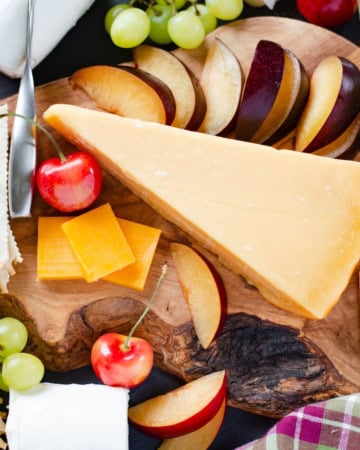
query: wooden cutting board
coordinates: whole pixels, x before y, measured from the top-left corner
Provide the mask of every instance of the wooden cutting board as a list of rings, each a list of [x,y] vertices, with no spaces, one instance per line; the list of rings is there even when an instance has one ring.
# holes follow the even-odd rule
[[[36,279],[37,218],[41,215],[58,215],[35,194],[32,218],[13,220],[12,226],[24,260],[9,283],[9,294],[0,296],[0,315],[13,315],[24,321],[30,332],[29,350],[39,355],[50,370],[65,371],[88,364],[91,345],[100,334],[109,330],[127,333],[146,303],[159,275],[162,262],[167,261],[170,268],[152,310],[137,333],[148,339],[155,349],[156,365],[188,381],[211,371],[226,368],[229,379],[229,404],[258,414],[279,417],[306,403],[360,390],[360,321],[358,275],[355,273],[340,301],[327,318],[320,321],[307,320],[279,309],[266,302],[255,289],[220,264],[213,255],[206,254],[214,262],[225,283],[229,301],[228,318],[221,336],[206,350],[202,349],[195,335],[188,309],[180,289],[175,269],[169,251],[169,243],[176,241],[191,243],[181,230],[166,221],[109,175],[104,172],[104,187],[96,206],[109,201],[118,216],[162,228],[162,235],[145,291],[141,294],[106,282],[88,284],[84,281],[41,282]],[[219,28],[208,36],[204,45],[193,51],[175,50],[177,54],[199,77],[209,44],[215,36],[220,38],[236,53],[246,75],[256,43],[261,39],[273,40],[293,51],[302,61],[309,74],[323,56],[335,54],[348,58],[360,66],[360,51],[357,46],[327,30],[294,20],[269,17],[259,17],[235,22]],[[94,108],[94,104],[79,90],[72,90],[65,78],[37,88],[36,94],[38,118],[52,103],[69,103]],[[55,155],[53,149],[45,136],[40,132],[38,146],[39,160]],[[74,149],[54,132],[66,153]],[[7,99],[11,111],[15,108],[16,97]]]

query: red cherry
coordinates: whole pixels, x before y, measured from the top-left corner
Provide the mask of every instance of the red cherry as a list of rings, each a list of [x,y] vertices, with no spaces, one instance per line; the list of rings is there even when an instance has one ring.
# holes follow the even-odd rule
[[[92,346],[91,355],[91,363],[95,373],[102,382],[107,385],[127,388],[130,389],[137,386],[145,380],[151,371],[153,363],[153,350],[150,344],[146,340],[133,336],[138,326],[142,321],[150,309],[159,288],[167,272],[167,266],[165,262],[162,267],[162,271],[149,301],[146,307],[132,328],[128,336],[116,333],[106,333],[99,337]]]
[[[44,161],[38,168],[36,176],[37,187],[39,192],[42,197],[49,205],[62,212],[72,212],[86,208],[94,202],[100,193],[102,184],[102,175],[101,170],[96,160],[91,156],[82,152],[75,152],[65,157],[62,156]]]
[[[297,7],[300,13],[310,22],[317,25],[328,28],[333,28],[343,24],[352,18],[357,8],[357,0],[297,0]]]
[[[93,345],[91,355],[91,361],[93,369],[100,380],[105,384],[111,386],[119,386],[131,389],[144,381],[148,376],[151,371],[153,363],[153,349],[147,341],[141,338],[131,337],[126,345],[128,337],[117,333],[106,333],[99,337]]]

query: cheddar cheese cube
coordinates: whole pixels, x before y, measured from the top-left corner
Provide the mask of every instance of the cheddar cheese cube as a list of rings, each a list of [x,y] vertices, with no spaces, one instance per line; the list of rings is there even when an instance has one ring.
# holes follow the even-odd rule
[[[37,260],[37,276],[38,280],[60,280],[83,279],[83,273],[79,264],[75,258],[72,250],[61,227],[64,222],[69,220],[69,217],[38,217],[38,224]]]
[[[85,279],[78,261],[75,256],[61,227],[62,224],[72,219],[72,217],[39,217],[38,224],[37,267],[37,278],[40,280],[64,280]],[[161,234],[161,230],[156,228],[120,218],[117,219],[135,257],[135,262],[104,277],[104,280],[126,287],[140,291],[143,291],[158,243]]]

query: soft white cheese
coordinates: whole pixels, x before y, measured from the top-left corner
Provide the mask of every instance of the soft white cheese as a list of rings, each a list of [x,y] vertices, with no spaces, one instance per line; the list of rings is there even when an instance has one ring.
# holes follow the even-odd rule
[[[11,275],[15,274],[14,263],[19,263],[23,261],[9,223],[8,208],[8,122],[7,117],[0,118],[0,292],[7,292],[7,284]],[[0,114],[5,114],[8,110],[8,106],[5,104],[0,106]]]
[[[34,14],[32,48],[32,66],[35,67],[47,56],[92,4],[95,0],[34,0]],[[0,71],[13,78],[21,77],[23,71],[25,56],[26,24],[27,12],[27,0],[0,0]]]
[[[10,389],[9,413],[6,425],[6,434],[10,450],[124,450],[128,450],[128,390],[116,387],[111,387],[99,384],[90,384],[82,385],[74,384],[66,385],[50,383],[42,383],[26,391],[18,392]]]

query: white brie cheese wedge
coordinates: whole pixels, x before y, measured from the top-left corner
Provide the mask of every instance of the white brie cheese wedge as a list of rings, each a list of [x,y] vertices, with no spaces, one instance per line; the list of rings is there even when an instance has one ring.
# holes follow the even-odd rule
[[[74,384],[66,385],[51,383],[42,383],[28,390],[21,392],[10,390],[9,413],[6,425],[7,441],[11,450],[122,450],[128,450],[128,390],[118,387],[112,387],[99,384],[90,384],[82,385]]]
[[[47,56],[92,4],[95,0],[35,0],[34,13],[32,48],[32,66],[35,67]],[[20,77],[23,71],[25,59],[26,23],[27,13],[27,0],[0,0],[0,71],[10,77],[15,78]]]

